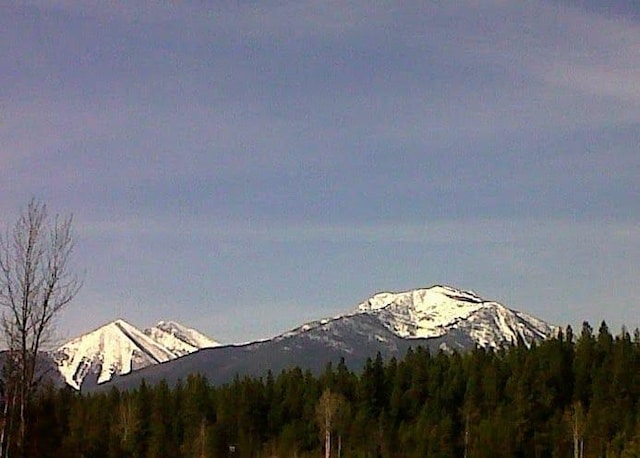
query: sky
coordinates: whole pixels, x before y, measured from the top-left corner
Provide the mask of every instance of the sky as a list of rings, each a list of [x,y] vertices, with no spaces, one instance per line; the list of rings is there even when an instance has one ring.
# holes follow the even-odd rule
[[[46,203],[50,213],[73,214],[76,239],[74,269],[84,277],[84,287],[57,322],[60,339],[74,337],[120,317],[141,328],[167,318],[192,326],[223,342],[241,342],[274,336],[307,321],[347,313],[376,292],[405,290],[439,284],[453,285],[559,325],[607,322],[612,330],[640,327],[640,4],[634,0],[597,0],[320,1],[201,1],[1,0],[0,15],[0,228],[10,227],[32,197]]]

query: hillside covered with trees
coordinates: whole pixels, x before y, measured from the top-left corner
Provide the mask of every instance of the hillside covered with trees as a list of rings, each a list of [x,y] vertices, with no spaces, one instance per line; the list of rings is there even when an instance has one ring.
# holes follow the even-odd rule
[[[577,337],[570,328],[556,338],[530,348],[520,346],[495,352],[479,349],[466,354],[430,353],[420,347],[409,351],[404,359],[385,361],[379,356],[368,361],[363,372],[353,373],[341,362],[328,366],[320,376],[294,368],[258,379],[242,378],[223,386],[213,386],[197,374],[177,384],[142,385],[132,391],[80,394],[68,389],[44,389],[32,409],[28,456],[41,457],[315,457],[324,455],[328,443],[331,456],[356,457],[640,457],[640,332],[631,335],[624,330],[614,337],[604,322],[596,333],[586,322]]]

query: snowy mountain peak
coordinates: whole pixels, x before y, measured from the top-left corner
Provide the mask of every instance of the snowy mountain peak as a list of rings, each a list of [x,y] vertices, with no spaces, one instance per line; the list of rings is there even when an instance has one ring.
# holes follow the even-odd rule
[[[432,287],[412,290],[398,293],[384,292],[376,294],[358,306],[358,312],[376,315],[390,331],[403,338],[429,338],[442,336],[454,329],[462,331],[483,347],[497,347],[502,345],[521,341],[528,345],[533,341],[550,337],[556,332],[556,328],[526,314],[512,310],[499,303],[485,300],[473,292],[457,289],[450,286],[437,285]]]
[[[437,285],[429,288],[417,289],[399,293],[381,292],[376,294],[358,306],[359,311],[379,310],[389,307],[403,307],[412,308],[416,310],[422,310],[445,307],[449,306],[455,308],[469,304],[480,304],[486,301],[473,292],[461,290],[448,286]]]
[[[153,332],[144,332],[122,319],[118,319],[64,344],[54,351],[52,356],[60,372],[69,385],[79,390],[86,376],[92,373],[97,374],[97,383],[102,383],[111,379],[114,374],[125,374],[143,367],[168,361],[207,346],[211,346],[212,340],[198,332],[174,322],[161,322],[162,326],[150,328]]]

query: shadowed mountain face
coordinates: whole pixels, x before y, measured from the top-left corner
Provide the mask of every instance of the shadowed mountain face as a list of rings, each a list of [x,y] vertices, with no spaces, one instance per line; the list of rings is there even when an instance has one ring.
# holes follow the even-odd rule
[[[203,374],[211,383],[218,384],[229,382],[236,376],[263,376],[270,370],[276,374],[286,368],[300,367],[318,373],[330,362],[336,363],[343,357],[348,367],[357,370],[365,364],[367,358],[376,356],[379,351],[384,359],[403,356],[410,347],[424,346],[436,351],[449,342],[453,347],[458,345],[448,337],[429,339],[403,339],[388,331],[375,317],[364,315],[357,315],[333,320],[305,332],[281,336],[274,339],[240,346],[227,346],[205,349],[169,362],[144,368],[126,375],[115,377],[108,383],[100,386],[109,387],[129,388],[136,386],[144,379],[149,383],[156,383],[163,379],[172,384],[194,373]]]
[[[355,312],[334,318],[309,323],[269,340],[238,346],[227,346],[205,349],[162,364],[155,365],[115,378],[103,387],[115,386],[125,388],[136,386],[144,379],[151,384],[164,379],[173,384],[193,373],[203,374],[214,384],[229,382],[236,376],[263,376],[270,370],[275,373],[287,368],[300,367],[318,373],[330,362],[337,363],[342,357],[351,369],[359,370],[369,358],[375,358],[378,352],[385,359],[403,357],[409,348],[424,347],[432,351],[465,351],[475,347],[496,348],[519,344],[529,345],[533,342],[548,338],[555,334],[556,328],[526,314],[514,311],[496,302],[485,301],[474,293],[441,286],[399,293],[380,293],[359,305]]]

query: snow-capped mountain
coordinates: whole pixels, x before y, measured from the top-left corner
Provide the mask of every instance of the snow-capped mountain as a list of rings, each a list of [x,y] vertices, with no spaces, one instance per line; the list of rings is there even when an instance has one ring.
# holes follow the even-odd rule
[[[79,390],[88,374],[95,374],[98,384],[108,381],[115,375],[125,374],[144,367],[168,361],[198,350],[204,347],[215,346],[217,343],[198,332],[174,322],[161,322],[144,332],[123,320],[119,319],[65,343],[52,353],[52,357],[58,369],[68,384]]]
[[[428,288],[418,289],[397,293],[384,292],[376,294],[358,306],[358,312],[375,315],[387,329],[402,338],[428,338],[441,337],[453,330],[458,330],[468,335],[478,346],[495,348],[508,344],[514,344],[521,342],[528,346],[534,341],[543,340],[556,334],[557,328],[527,314],[510,309],[497,302],[485,300],[473,292],[461,290],[447,286],[438,285]]]
[[[209,348],[164,364],[151,366],[123,377],[118,377],[110,383],[123,388],[136,386],[143,378],[148,382],[156,382],[163,379],[172,383],[193,373],[202,373],[214,384],[230,382],[235,375],[246,376],[262,376],[270,369],[273,373],[296,366],[320,373],[328,362],[337,363],[342,357],[350,368],[357,370],[379,352],[384,358],[402,358],[409,348],[421,346],[432,351],[465,351],[478,347],[493,348],[521,344],[527,345],[555,336],[558,328],[524,313],[512,310],[497,302],[485,300],[475,293],[446,286],[435,286],[398,293],[378,293],[358,305],[351,312],[332,318],[310,322],[270,339],[237,346],[232,345]]]
[[[328,344],[341,345],[342,337],[349,332],[343,323],[348,322],[355,332],[361,332],[361,324],[370,322],[369,318],[374,318],[379,325],[401,339],[439,339],[443,341],[443,348],[463,350],[471,346],[494,348],[521,343],[528,346],[533,342],[550,338],[557,333],[558,328],[527,314],[510,309],[498,302],[485,300],[472,291],[461,290],[448,286],[437,285],[430,287],[395,293],[391,292],[378,293],[358,305],[353,312],[332,318],[307,323],[275,338],[280,340],[298,336],[318,340],[325,340]],[[384,343],[386,337],[378,333],[372,336]],[[340,328],[340,338],[336,339],[335,332]]]

